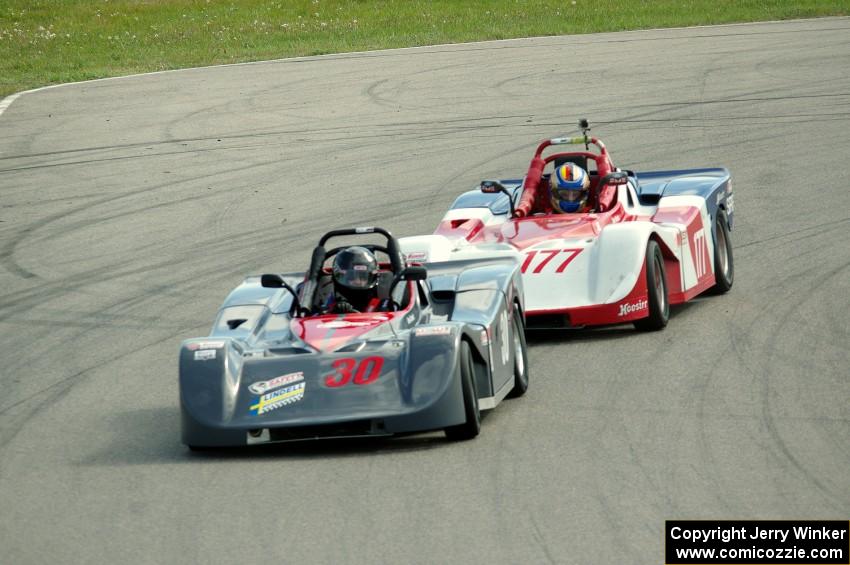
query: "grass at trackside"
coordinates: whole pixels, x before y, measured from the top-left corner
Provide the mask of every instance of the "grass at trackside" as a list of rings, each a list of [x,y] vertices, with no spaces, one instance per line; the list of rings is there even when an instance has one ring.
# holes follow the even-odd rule
[[[850,14],[850,0],[421,0],[1,0],[0,5],[0,97],[16,91],[56,83],[166,69],[338,52],[530,36],[571,34],[634,29],[812,17]]]

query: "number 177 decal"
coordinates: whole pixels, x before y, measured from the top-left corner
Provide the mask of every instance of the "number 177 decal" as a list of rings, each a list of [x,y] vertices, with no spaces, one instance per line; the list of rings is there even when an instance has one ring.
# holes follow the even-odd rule
[[[563,273],[566,268],[584,248],[570,248],[568,249],[559,249],[533,250],[525,252],[526,257],[521,267],[521,272],[526,275],[531,268],[530,274],[538,274],[542,273],[550,263],[549,272],[553,271],[557,274]],[[558,261],[552,262],[555,257],[560,255]]]

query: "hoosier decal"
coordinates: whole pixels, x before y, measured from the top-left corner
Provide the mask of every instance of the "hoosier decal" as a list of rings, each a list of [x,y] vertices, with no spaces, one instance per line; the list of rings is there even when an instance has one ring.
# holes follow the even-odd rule
[[[621,304],[619,309],[618,316],[622,317],[623,316],[646,309],[648,306],[648,301],[644,299],[631,303]]]
[[[297,402],[303,398],[306,383],[301,382],[296,384],[262,395],[256,404],[250,406],[250,414],[256,416],[261,415],[281,407]]]

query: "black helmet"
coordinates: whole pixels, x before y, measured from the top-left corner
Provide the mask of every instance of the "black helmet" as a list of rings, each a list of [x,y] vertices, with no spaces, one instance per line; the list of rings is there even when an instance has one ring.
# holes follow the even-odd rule
[[[378,282],[378,263],[373,253],[364,247],[353,246],[340,251],[333,260],[333,280],[344,287],[354,290],[361,290],[370,289],[376,286]]]

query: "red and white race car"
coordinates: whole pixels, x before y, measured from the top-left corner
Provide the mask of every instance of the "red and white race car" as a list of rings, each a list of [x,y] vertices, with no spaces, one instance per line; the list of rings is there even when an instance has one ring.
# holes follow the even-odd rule
[[[670,304],[681,304],[710,289],[721,294],[731,288],[734,275],[730,233],[733,217],[733,195],[729,171],[722,167],[636,173],[615,167],[603,142],[587,135],[586,121],[582,121],[584,137],[546,139],[538,146],[524,179],[483,181],[478,190],[463,193],[448,210],[433,235],[403,238],[399,241],[408,261],[428,263],[506,255],[515,256],[522,268],[528,327],[559,327],[570,328],[631,322],[641,330],[659,330],[667,324]],[[566,162],[576,163],[590,173],[589,205],[593,211],[582,213],[554,213],[551,207],[547,166],[556,167]],[[546,148],[580,144],[583,150],[543,154]]]

